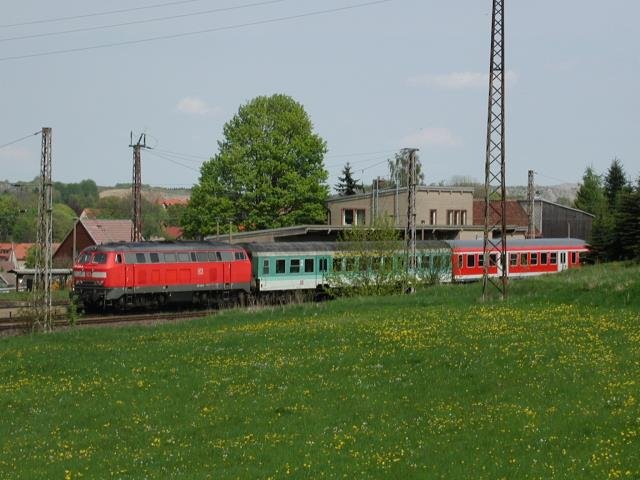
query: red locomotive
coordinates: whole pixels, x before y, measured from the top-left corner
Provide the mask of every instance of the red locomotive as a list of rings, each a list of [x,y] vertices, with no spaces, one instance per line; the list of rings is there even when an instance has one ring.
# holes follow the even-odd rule
[[[250,291],[251,275],[251,263],[244,249],[229,244],[210,242],[143,242],[139,243],[112,243],[87,248],[81,252],[73,269],[75,293],[87,310],[110,307],[123,308],[134,306],[162,305],[174,302],[183,302],[201,304],[219,304],[231,299],[235,299]]]

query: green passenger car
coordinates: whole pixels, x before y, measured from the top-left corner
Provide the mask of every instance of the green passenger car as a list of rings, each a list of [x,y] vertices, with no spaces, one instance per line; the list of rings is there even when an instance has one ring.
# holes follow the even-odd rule
[[[373,243],[370,250],[367,246],[356,246],[342,242],[290,242],[286,243],[260,243],[242,244],[251,257],[254,291],[263,292],[310,290],[331,286],[338,276],[347,281],[352,272],[364,272],[382,268],[390,268],[395,272],[406,271],[407,253],[402,249],[389,251],[386,257],[376,256]],[[417,244],[417,268],[408,274],[417,281],[439,281],[446,282],[451,280],[451,249],[447,243],[438,241],[424,241]]]

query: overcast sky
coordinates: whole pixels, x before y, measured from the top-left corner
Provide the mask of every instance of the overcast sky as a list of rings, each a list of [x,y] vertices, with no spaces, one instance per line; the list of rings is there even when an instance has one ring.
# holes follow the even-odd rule
[[[48,126],[53,128],[53,179],[70,183],[92,177],[100,186],[131,181],[130,132],[145,132],[153,152],[143,152],[142,177],[145,184],[188,187],[198,181],[200,162],[216,153],[223,126],[242,104],[256,96],[284,92],[303,104],[330,149],[325,161],[332,186],[346,161],[351,161],[357,176],[366,182],[386,172],[385,160],[401,147],[419,147],[427,184],[461,175],[483,181],[489,60],[490,0],[392,0],[363,7],[267,23],[263,21],[366,3],[368,0],[112,0],[2,1],[0,24],[0,146]],[[507,184],[525,184],[529,168],[538,171],[537,183],[545,185],[579,181],[587,164],[602,173],[617,156],[630,176],[640,175],[640,2],[633,0],[506,0],[508,89],[507,96]],[[39,174],[39,136],[0,149],[0,179],[28,180]],[[10,58],[198,31],[216,31],[126,45],[17,59]],[[14,38],[138,21],[131,25],[28,38]],[[23,24],[69,16],[82,18]],[[129,10],[118,14],[92,15],[121,9]],[[142,23],[163,17],[175,18]]]

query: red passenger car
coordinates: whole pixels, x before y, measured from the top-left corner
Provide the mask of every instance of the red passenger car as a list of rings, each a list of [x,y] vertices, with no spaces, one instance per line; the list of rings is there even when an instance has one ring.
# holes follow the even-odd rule
[[[507,239],[507,261],[508,275],[512,278],[525,277],[558,272],[571,268],[578,268],[582,262],[582,257],[588,250],[588,246],[583,240],[566,238],[558,239]],[[454,281],[465,281],[481,279],[484,271],[483,240],[456,240],[447,242],[452,246],[452,272]],[[490,252],[489,265],[489,273],[496,276],[500,276],[502,266],[499,261],[500,251]]]
[[[250,291],[251,277],[251,264],[246,253],[242,248],[217,242],[143,242],[139,243],[115,243],[89,247],[81,252],[73,268],[74,291],[86,309],[151,305],[161,305],[180,302],[206,304],[214,304],[236,299]]]

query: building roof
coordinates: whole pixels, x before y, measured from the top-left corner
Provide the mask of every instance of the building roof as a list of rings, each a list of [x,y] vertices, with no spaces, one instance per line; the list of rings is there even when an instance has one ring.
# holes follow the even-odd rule
[[[166,226],[164,229],[165,233],[169,236],[175,239],[180,239],[183,235],[184,232],[182,228],[177,226]]]
[[[595,218],[595,215],[585,211],[565,205],[554,202],[544,199],[540,198],[536,198],[535,201],[537,203],[543,203],[567,210],[579,213],[590,217]],[[519,202],[523,207],[527,204],[527,200],[519,200]]]
[[[12,248],[14,252],[18,261],[22,261],[26,260],[28,250],[35,244],[32,243],[0,243],[0,250],[10,251]]]
[[[450,193],[468,193],[473,194],[475,188],[471,187],[457,187],[449,186],[451,187],[429,186],[417,186],[417,192],[437,192],[441,193],[445,192]],[[333,195],[327,199],[327,203],[350,201],[358,199],[372,198],[373,192],[369,191],[364,193],[360,193],[353,195]],[[377,195],[380,196],[397,195],[395,194],[406,195],[408,191],[407,187],[401,187],[396,190],[395,188],[381,189],[377,191]]]
[[[132,220],[92,219],[84,218],[78,221],[85,229],[96,245],[113,242],[127,242],[131,240],[131,233],[133,226]]]
[[[506,216],[507,224],[528,227],[529,222],[528,215],[518,200],[508,200],[505,202],[506,206]],[[474,200],[473,205],[473,225],[484,225],[484,212],[485,200]],[[490,208],[490,222],[495,223],[497,220],[497,214]],[[499,206],[499,201],[493,201],[492,206]]]

